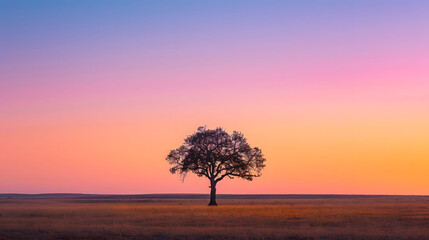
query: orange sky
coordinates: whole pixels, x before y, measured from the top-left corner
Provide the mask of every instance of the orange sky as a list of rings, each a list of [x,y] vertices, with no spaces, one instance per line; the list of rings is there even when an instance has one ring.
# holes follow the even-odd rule
[[[183,184],[178,176],[171,175],[165,158],[169,151],[180,146],[184,138],[204,124],[209,128],[222,127],[230,132],[237,130],[243,132],[251,145],[261,148],[268,161],[263,175],[252,182],[225,180],[218,185],[218,193],[388,194],[429,194],[429,37],[427,3],[421,2],[406,3],[386,1],[333,2],[329,5],[282,1],[271,4],[249,1],[224,3],[201,1],[164,4],[158,1],[121,3],[114,1],[65,3],[61,1],[51,2],[49,7],[42,4],[19,5],[12,1],[0,7],[0,116],[0,193],[35,193],[58,192],[99,193],[209,193],[208,180],[189,175]]]
[[[139,109],[138,105],[133,109],[87,109],[83,106],[70,112],[58,110],[27,114],[23,116],[14,115],[2,119],[2,134],[0,139],[2,158],[7,160],[2,162],[0,188],[1,192],[33,192],[133,193],[206,192],[209,181],[189,175],[182,185],[178,176],[170,175],[168,163],[164,159],[170,150],[179,146],[186,135],[194,132],[197,126],[206,124],[211,128],[222,125],[227,131],[238,130],[245,134],[252,145],[260,147],[267,158],[267,165],[262,177],[251,182],[236,180],[222,182],[218,188],[219,193],[340,193],[389,194],[427,194],[429,162],[429,149],[426,144],[429,140],[429,114],[422,115],[423,106],[401,106],[397,104],[387,105],[374,102],[370,104],[355,102],[324,101],[276,105],[248,101],[248,106],[231,100],[231,105],[220,109],[184,106],[171,111]]]

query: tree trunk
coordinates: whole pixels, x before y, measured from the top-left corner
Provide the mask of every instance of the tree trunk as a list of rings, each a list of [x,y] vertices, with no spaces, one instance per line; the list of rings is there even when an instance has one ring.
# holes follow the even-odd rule
[[[210,185],[211,190],[210,195],[210,201],[208,205],[211,206],[215,206],[217,205],[216,200],[216,182],[212,181],[211,182],[211,187]]]

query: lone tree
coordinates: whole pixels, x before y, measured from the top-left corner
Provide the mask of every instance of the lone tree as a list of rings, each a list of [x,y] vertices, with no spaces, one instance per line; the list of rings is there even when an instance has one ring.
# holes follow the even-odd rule
[[[254,177],[261,177],[261,170],[265,167],[264,162],[266,161],[260,149],[251,147],[242,133],[235,131],[230,135],[220,127],[214,130],[210,130],[205,127],[199,127],[197,131],[192,135],[188,136],[182,146],[170,152],[166,159],[171,166],[170,170],[172,174],[179,173],[183,180],[189,171],[200,177],[205,176],[210,180],[210,187],[211,189],[209,205],[217,205],[216,200],[216,184],[226,177],[232,178],[237,177],[252,181]]]

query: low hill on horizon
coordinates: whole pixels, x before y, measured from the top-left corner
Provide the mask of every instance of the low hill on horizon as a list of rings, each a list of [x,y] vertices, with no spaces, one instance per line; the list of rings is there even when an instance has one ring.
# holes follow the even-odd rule
[[[148,200],[155,199],[205,199],[209,198],[209,194],[192,194],[188,193],[180,194],[175,193],[171,194],[165,193],[167,194],[92,194],[70,193],[53,193],[31,194],[24,194],[6,193],[4,194],[0,194],[0,198],[15,199],[88,199],[144,199]],[[324,199],[347,198],[375,198],[398,197],[429,197],[425,195],[375,195],[353,194],[218,194],[217,199]]]

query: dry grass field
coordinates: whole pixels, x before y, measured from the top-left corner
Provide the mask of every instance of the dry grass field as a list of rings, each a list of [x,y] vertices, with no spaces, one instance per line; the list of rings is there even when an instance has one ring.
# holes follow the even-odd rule
[[[181,200],[165,199],[161,200],[145,199],[30,199],[0,198],[0,239],[429,239],[429,197],[400,197],[362,198],[297,199],[257,200],[219,200],[219,207],[206,207],[207,200]]]

